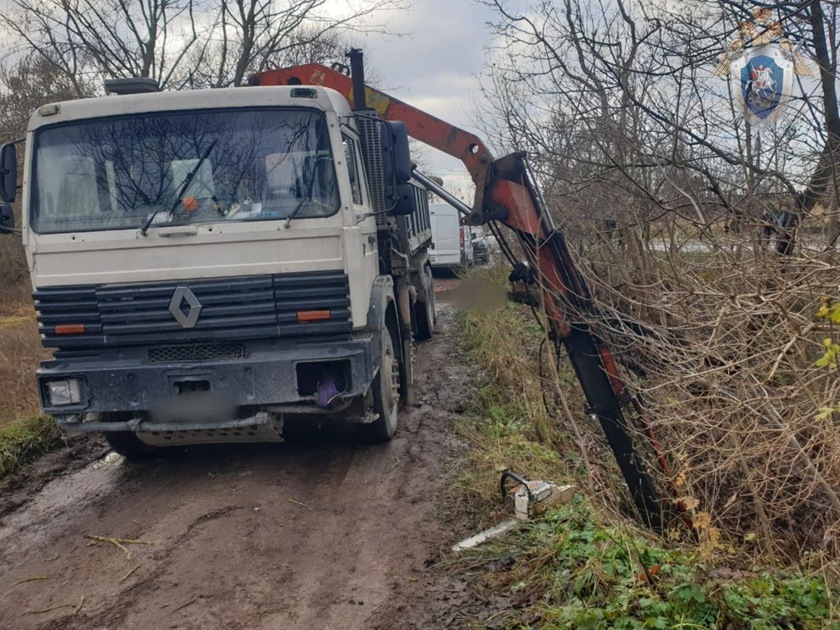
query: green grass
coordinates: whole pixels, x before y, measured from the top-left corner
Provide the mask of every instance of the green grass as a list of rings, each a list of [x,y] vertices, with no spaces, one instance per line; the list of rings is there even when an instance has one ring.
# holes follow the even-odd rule
[[[831,604],[824,579],[820,574],[725,571],[708,566],[699,554],[688,549],[668,548],[636,528],[602,524],[592,512],[585,497],[579,496],[572,502],[525,526],[521,532],[463,558],[465,565],[494,568],[474,575],[484,587],[509,596],[515,606],[496,616],[498,628],[655,629],[688,628],[768,630],[782,628],[805,630],[840,627],[829,619]],[[499,565],[510,567],[499,572]]]
[[[40,455],[61,445],[61,432],[52,419],[44,416],[38,416],[14,421],[0,429],[0,478],[15,472],[23,465],[31,461]]]
[[[660,539],[604,504],[618,501],[604,484],[592,484],[561,413],[545,411],[538,356],[542,333],[525,307],[509,305],[490,311],[467,311],[460,316],[459,326],[465,352],[480,371],[478,391],[467,411],[474,419],[462,426],[462,433],[474,444],[457,481],[460,502],[479,528],[500,519],[498,481],[500,471],[510,467],[532,479],[547,479],[584,488],[596,486],[601,495],[596,502],[580,490],[574,501],[525,526],[520,531],[452,560],[451,570],[470,574],[479,590],[509,598],[512,606],[493,615],[491,628],[591,629],[694,628],[748,630],[840,628],[840,602],[837,595],[837,567],[815,556],[803,558],[799,566],[771,567],[716,538],[719,532],[705,529],[694,542],[685,531]],[[582,395],[570,369],[561,365],[559,379],[574,416],[583,419]],[[467,281],[499,283],[492,270],[469,274]],[[596,465],[608,478],[612,460],[607,456]]]

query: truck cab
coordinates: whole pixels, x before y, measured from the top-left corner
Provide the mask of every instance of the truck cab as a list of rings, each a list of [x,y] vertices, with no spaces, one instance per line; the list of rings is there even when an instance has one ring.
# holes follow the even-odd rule
[[[398,403],[411,397],[413,337],[432,333],[427,302],[434,302],[426,250],[431,239],[426,191],[410,183],[405,130],[364,113],[364,126],[341,95],[325,87],[274,86],[122,95],[48,104],[33,113],[27,133],[23,167],[22,230],[43,344],[55,352],[37,374],[43,409],[68,431],[103,431],[115,449],[127,455],[143,454],[153,447],[188,443],[281,440],[284,420],[290,417],[356,422],[375,439],[390,439],[395,429]],[[398,266],[391,257],[395,234],[405,250]],[[7,164],[16,153],[6,146],[0,163]]]

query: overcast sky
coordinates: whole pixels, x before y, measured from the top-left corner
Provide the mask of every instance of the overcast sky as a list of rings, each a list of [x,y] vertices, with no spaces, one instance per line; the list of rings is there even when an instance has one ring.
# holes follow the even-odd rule
[[[478,98],[478,76],[482,71],[486,56],[486,46],[491,42],[491,34],[485,23],[493,16],[489,9],[470,0],[414,0],[413,8],[394,14],[388,26],[389,30],[407,34],[398,37],[375,34],[354,36],[374,65],[381,89],[442,119],[473,131],[472,101]],[[436,175],[465,172],[458,160],[430,151],[427,159]]]
[[[478,76],[482,71],[491,35],[485,23],[493,16],[489,9],[471,0],[411,0],[413,6],[409,9],[376,16],[373,21],[380,23],[387,17],[387,30],[401,35],[351,33],[352,40],[363,49],[374,67],[379,86],[384,90],[447,121],[472,130],[471,119],[472,100],[478,96]],[[459,161],[430,150],[426,156],[431,170],[440,175],[465,172]],[[360,0],[333,0],[336,15],[346,14],[349,6],[358,6]],[[0,0],[0,9],[8,9],[11,0]]]

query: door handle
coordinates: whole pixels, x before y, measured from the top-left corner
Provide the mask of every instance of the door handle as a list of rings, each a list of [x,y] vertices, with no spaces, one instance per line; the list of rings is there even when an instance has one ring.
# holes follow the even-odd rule
[[[196,235],[198,232],[198,227],[193,225],[185,225],[183,226],[159,227],[156,234],[161,237],[180,236],[185,236]]]

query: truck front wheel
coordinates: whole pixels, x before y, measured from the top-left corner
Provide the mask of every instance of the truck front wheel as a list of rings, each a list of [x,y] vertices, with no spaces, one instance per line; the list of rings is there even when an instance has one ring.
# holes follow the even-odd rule
[[[133,431],[109,431],[104,434],[107,442],[113,451],[129,460],[135,460],[147,458],[157,453],[160,450],[141,441]]]
[[[396,430],[399,401],[400,381],[400,370],[399,363],[395,350],[395,345],[391,331],[386,329],[384,333],[382,356],[379,371],[372,384],[373,404],[373,410],[379,417],[373,422],[362,426],[366,438],[371,441],[380,442],[390,441]]]

